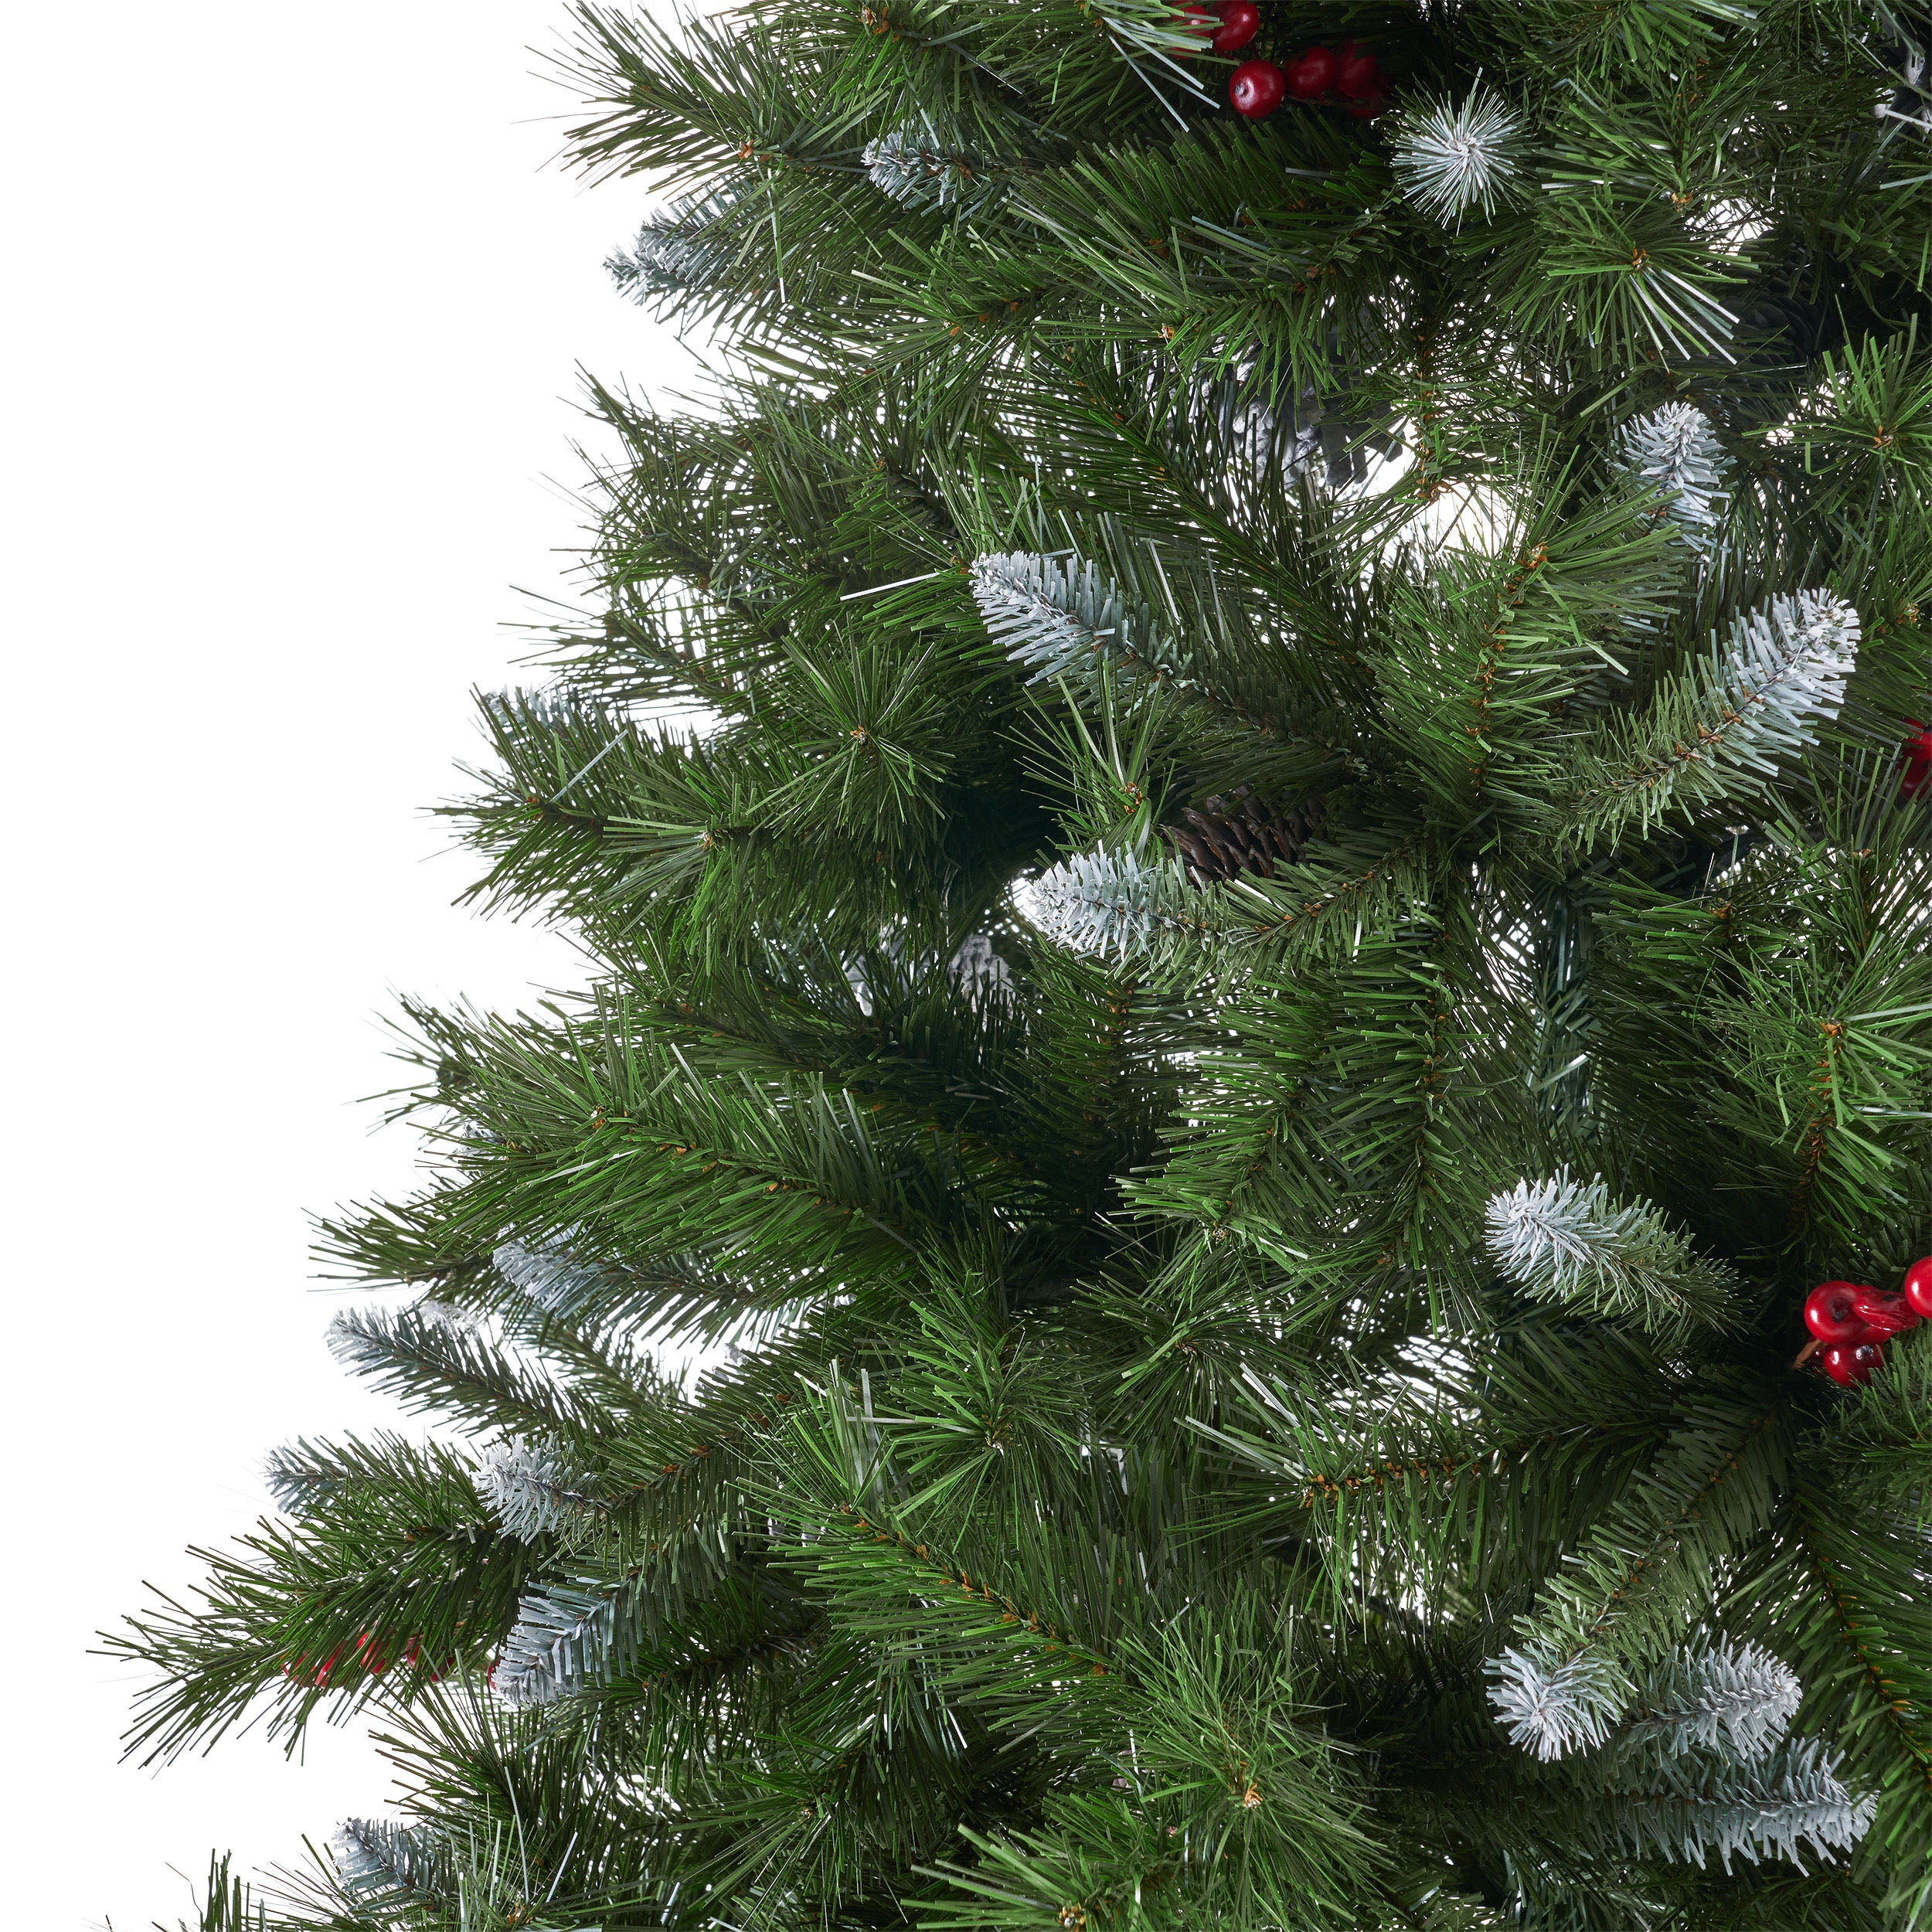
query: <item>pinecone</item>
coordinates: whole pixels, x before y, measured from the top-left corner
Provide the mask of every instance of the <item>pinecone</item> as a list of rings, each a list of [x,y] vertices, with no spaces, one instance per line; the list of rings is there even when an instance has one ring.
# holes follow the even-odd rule
[[[1259,798],[1244,784],[1226,796],[1209,797],[1202,808],[1186,808],[1181,815],[1185,826],[1163,827],[1164,835],[1182,855],[1191,881],[1198,886],[1226,881],[1243,871],[1263,877],[1271,876],[1278,862],[1294,862],[1307,841],[1318,834],[1326,817],[1324,801],[1312,795],[1297,806],[1282,807]]]

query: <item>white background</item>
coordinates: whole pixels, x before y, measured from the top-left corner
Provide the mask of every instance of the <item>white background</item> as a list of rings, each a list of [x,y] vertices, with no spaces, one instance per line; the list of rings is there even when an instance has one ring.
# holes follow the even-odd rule
[[[528,591],[563,594],[579,521],[576,365],[655,389],[702,386],[664,331],[615,297],[600,267],[645,208],[636,182],[587,189],[549,162],[570,97],[539,73],[566,24],[564,0],[339,0],[330,5],[49,0],[12,10],[5,46],[5,541],[8,583],[6,1083],[5,1733],[6,1922],[27,1929],[174,1923],[213,1845],[251,1866],[292,1859],[345,1813],[381,1808],[387,1774],[360,1736],[319,1728],[298,1764],[256,1735],[155,1773],[116,1763],[131,1684],[88,1645],[154,1582],[179,1590],[196,1573],[183,1547],[243,1530],[264,1506],[260,1458],[284,1438],[381,1422],[383,1407],[338,1372],[321,1341],[337,1300],[311,1281],[305,1212],[410,1185],[410,1142],[352,1103],[391,1083],[379,1023],[397,989],[506,1004],[577,976],[564,940],[451,908],[471,870],[422,809],[457,788],[453,761],[481,755],[467,690],[513,682]]]

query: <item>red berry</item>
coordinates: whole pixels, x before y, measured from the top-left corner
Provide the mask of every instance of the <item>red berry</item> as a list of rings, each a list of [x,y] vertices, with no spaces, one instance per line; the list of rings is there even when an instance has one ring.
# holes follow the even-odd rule
[[[1906,1272],[1903,1286],[1903,1294],[1906,1302],[1922,1318],[1932,1319],[1932,1257],[1926,1257],[1914,1263]]]
[[[1842,1386],[1850,1386],[1865,1383],[1883,1363],[1882,1349],[1874,1342],[1835,1342],[1822,1351],[1821,1359],[1827,1374]]]
[[[1903,796],[1916,797],[1932,780],[1932,731],[1920,725],[1917,720],[1906,720],[1913,733],[1904,740],[1905,767],[1900,787]]]
[[[1379,90],[1357,99],[1345,101],[1344,104],[1351,116],[1364,120],[1372,120],[1385,111],[1388,105],[1387,97]]]
[[[1845,1281],[1827,1281],[1811,1292],[1804,1305],[1804,1319],[1810,1332],[1821,1342],[1836,1344],[1855,1341],[1864,1335],[1866,1325],[1856,1308],[1856,1297],[1869,1291]]]
[[[1211,36],[1210,46],[1214,52],[1230,53],[1248,44],[1255,36],[1260,25],[1259,9],[1254,0],[1221,0],[1213,10],[1219,22]]]
[[[1262,118],[1277,109],[1284,97],[1285,83],[1282,70],[1271,62],[1257,59],[1244,63],[1235,70],[1229,82],[1229,100],[1237,112],[1249,118]]]
[[[1299,59],[1291,63],[1285,74],[1287,90],[1299,100],[1315,100],[1327,93],[1333,83],[1336,68],[1335,57],[1327,48],[1318,46],[1306,50]]]
[[[1903,1294],[1885,1294],[1874,1289],[1859,1287],[1854,1298],[1855,1311],[1866,1325],[1866,1338],[1879,1342],[1917,1325],[1920,1318]]]
[[[1333,84],[1337,93],[1352,98],[1378,94],[1382,88],[1373,53],[1359,49],[1353,42],[1349,42],[1344,46],[1337,56]]]

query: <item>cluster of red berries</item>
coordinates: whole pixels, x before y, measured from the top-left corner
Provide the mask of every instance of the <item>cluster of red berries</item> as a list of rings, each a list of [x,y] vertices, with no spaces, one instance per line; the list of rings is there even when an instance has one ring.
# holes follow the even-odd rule
[[[1324,46],[1311,46],[1284,68],[1269,60],[1252,59],[1236,67],[1229,80],[1229,100],[1238,114],[1257,120],[1272,113],[1288,97],[1311,104],[1335,98],[1355,117],[1371,120],[1384,111],[1387,102],[1374,55],[1350,41],[1335,51]],[[1213,52],[1234,53],[1253,41],[1260,27],[1260,13],[1254,0],[1213,0],[1213,4],[1189,4],[1179,11],[1190,29],[1204,34]]]
[[[359,1659],[369,1675],[381,1676],[393,1661],[385,1648],[376,1642],[372,1633],[365,1631],[352,1645],[342,1645],[314,1665],[306,1655],[298,1655],[283,1665],[283,1675],[318,1688],[326,1688],[338,1663],[347,1655]],[[402,1654],[402,1662],[415,1666],[422,1658],[422,1639],[417,1635],[409,1639]],[[429,1681],[437,1682],[455,1667],[452,1657],[427,1672]]]
[[[1798,1359],[1801,1363],[1816,1350],[1826,1373],[1842,1386],[1863,1383],[1883,1362],[1883,1344],[1893,1336],[1916,1326],[1921,1319],[1932,1318],[1932,1256],[1915,1262],[1906,1273],[1900,1293],[1886,1294],[1869,1287],[1840,1281],[1826,1281],[1807,1296],[1803,1317],[1814,1338]]]

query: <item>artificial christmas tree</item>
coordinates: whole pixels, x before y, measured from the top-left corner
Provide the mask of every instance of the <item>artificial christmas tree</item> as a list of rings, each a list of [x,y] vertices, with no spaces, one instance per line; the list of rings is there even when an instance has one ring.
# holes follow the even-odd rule
[[[343,1359],[468,1440],[294,1445],[275,1464],[287,1517],[212,1562],[206,1600],[138,1618],[118,1645],[159,1671],[136,1743],[165,1755],[263,1706],[291,1739],[318,1709],[381,1708],[406,1788],[399,1820],[359,1822],[274,1908],[284,1926],[1920,1927],[1932,1924],[1932,1632],[1927,1506],[1932,1347],[1916,1315],[1932,1247],[1932,821],[1910,774],[1928,693],[1932,393],[1921,20],[1818,0],[1261,9],[1237,62],[1166,0],[909,5],[714,18],[676,38],[597,8],[580,12],[583,165],[670,178],[682,196],[613,267],[627,292],[729,328],[736,369],[713,416],[665,420],[597,390],[622,451],[595,478],[594,624],[556,636],[549,688],[485,702],[495,759],[453,821],[485,862],[482,903],[573,923],[603,964],[586,995],[510,1019],[412,1008],[407,1115],[430,1131],[427,1190],[326,1224],[333,1268],[423,1298],[340,1318]],[[1225,74],[1324,49],[1323,97],[1248,123],[1225,106]],[[687,1392],[660,1358],[692,1341],[736,1351]]]

